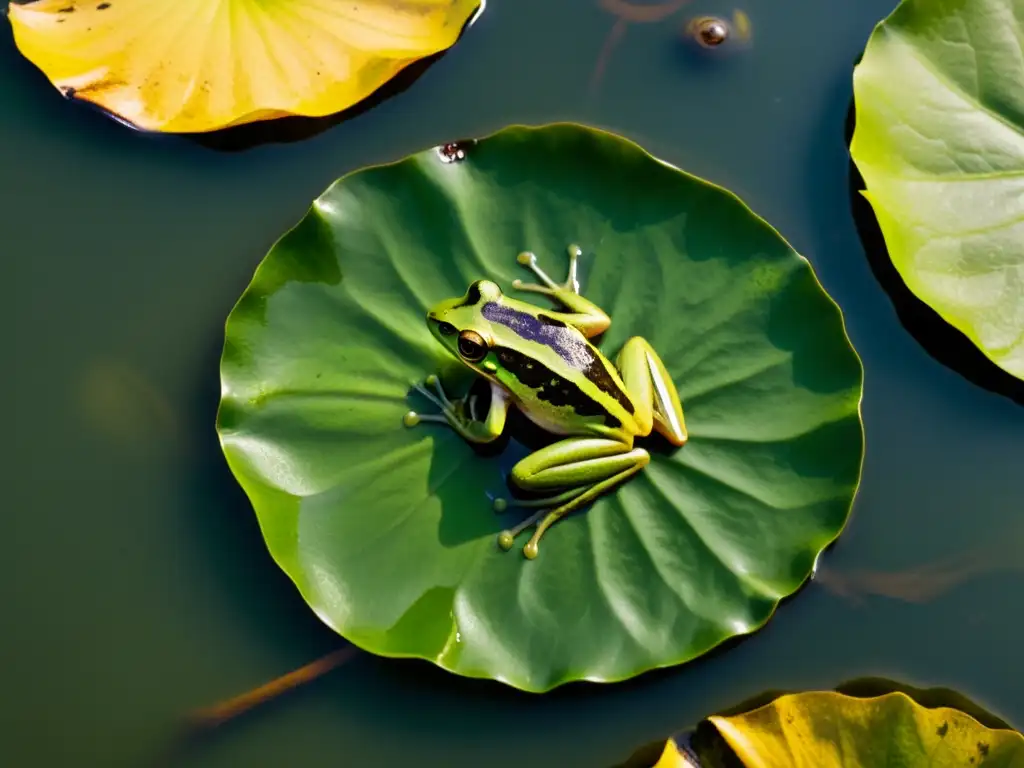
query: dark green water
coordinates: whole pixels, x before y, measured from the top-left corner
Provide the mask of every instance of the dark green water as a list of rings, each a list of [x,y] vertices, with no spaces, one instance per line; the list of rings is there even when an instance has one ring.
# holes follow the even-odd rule
[[[687,666],[613,686],[575,685],[541,697],[450,676],[422,662],[393,662],[362,655],[332,675],[224,729],[177,763],[192,766],[514,766],[596,766],[622,760],[635,747],[769,688],[825,688],[864,674],[956,688],[1016,725],[1024,724],[1024,553],[1024,407],[975,385],[929,356],[903,326],[870,268],[850,214],[843,127],[851,96],[851,68],[875,22],[891,9],[894,0],[749,0],[753,37],[748,50],[703,61],[680,54],[679,30],[692,14],[733,11],[726,1],[696,0],[663,23],[631,25],[609,61],[599,93],[588,90],[596,59],[615,19],[591,0],[495,0],[458,46],[406,92],[307,141],[224,154],[181,139],[145,137],[65,101],[16,53],[7,28],[0,39],[0,227],[5,279],[7,423],[15,425],[3,476],[8,500],[0,517],[0,764],[15,766],[120,766],[153,764],[182,714],[261,684],[336,647],[339,639],[319,623],[266,553],[254,516],[223,462],[214,432],[222,322],[269,246],[337,175],[455,138],[486,134],[508,123],[577,120],[623,133],[664,159],[734,190],[810,259],[825,287],[843,308],[852,340],[865,361],[867,453],[863,483],[848,531],[821,560],[821,578],[784,605],[765,629],[734,647]],[[907,571],[901,580],[876,574]]]

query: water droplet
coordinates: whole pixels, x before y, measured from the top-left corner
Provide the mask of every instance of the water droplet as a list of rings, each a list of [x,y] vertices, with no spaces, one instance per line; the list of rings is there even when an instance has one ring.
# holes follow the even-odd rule
[[[476,141],[456,141],[447,143],[437,147],[437,153],[442,162],[448,163],[457,162],[465,159],[468,148]]]

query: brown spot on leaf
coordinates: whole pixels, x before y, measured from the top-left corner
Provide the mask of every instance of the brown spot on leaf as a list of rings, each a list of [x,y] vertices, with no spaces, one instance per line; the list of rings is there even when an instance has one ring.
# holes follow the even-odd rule
[[[984,757],[987,757],[989,750],[989,745],[982,742],[978,742],[977,747],[979,754]]]
[[[96,6],[97,11],[98,10],[105,10],[111,7],[111,3],[107,2],[103,2]]]
[[[68,6],[60,9],[56,12],[64,14],[72,13],[76,10],[74,6]]]
[[[947,735],[949,728],[948,722],[943,722],[943,724],[938,728],[936,732],[939,737],[943,738]]]

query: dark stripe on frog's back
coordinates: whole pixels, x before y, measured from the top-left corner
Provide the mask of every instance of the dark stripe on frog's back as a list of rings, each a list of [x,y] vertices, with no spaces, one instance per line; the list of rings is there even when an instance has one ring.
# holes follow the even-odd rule
[[[465,299],[461,302],[452,307],[454,309],[469,306],[474,306],[480,302],[482,298],[482,296],[479,285],[481,281],[477,280],[469,285]]]
[[[570,407],[579,417],[598,417],[603,416],[605,425],[614,428],[621,427],[621,421],[602,407],[600,403],[589,397],[573,382],[557,375],[542,363],[519,351],[509,347],[497,346],[493,349],[502,367],[512,375],[522,384],[535,392],[538,399],[557,407]]]
[[[614,400],[629,414],[635,413],[633,404],[613,378],[596,349],[578,329],[568,326],[560,320],[542,313],[534,314],[522,312],[498,302],[487,302],[482,309],[482,316],[490,322],[495,322],[509,328],[522,338],[546,346],[556,352],[568,366],[579,371],[601,391]]]

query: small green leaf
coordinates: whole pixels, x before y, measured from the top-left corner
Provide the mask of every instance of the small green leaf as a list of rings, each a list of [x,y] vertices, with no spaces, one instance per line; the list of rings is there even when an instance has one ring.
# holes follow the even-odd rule
[[[878,219],[891,260],[909,289],[973,342],[992,361],[1011,374],[1024,380],[1024,60],[1021,56],[1024,8],[1019,0],[906,0],[875,29],[854,75],[856,127],[849,151],[864,179],[868,198]]]
[[[728,717],[714,716],[709,719],[747,768],[875,768],[879,766],[919,766],[933,768],[973,766],[977,768],[1024,768],[1024,737],[1015,731],[990,729],[958,710],[944,707],[931,709],[922,707],[905,694],[896,692],[872,698],[857,698],[834,692],[807,692],[787,695],[751,712]]]
[[[218,427],[227,460],[254,505],[270,551],[320,617],[352,642],[379,655],[425,658],[460,675],[491,678],[539,692],[572,680],[613,681],[696,658],[728,638],[757,630],[809,575],[821,550],[841,533],[859,480],[864,440],[859,412],[863,369],[844,332],[840,310],[821,288],[808,262],[732,194],[662,163],[629,141],[582,126],[561,124],[540,128],[514,127],[446,152],[432,150],[343,177],[316,201],[306,217],[273,247],[227,321]],[[510,292],[512,279],[525,276],[515,256],[528,248],[553,272],[561,272],[569,243],[581,245],[581,291],[613,317],[600,347],[613,355],[631,335],[644,335],[661,354],[683,400],[690,441],[679,451],[650,446],[654,461],[632,481],[551,528],[535,561],[496,547],[496,535],[510,520],[493,512],[487,495],[504,494],[506,472],[528,449],[516,439],[498,456],[477,453],[452,431],[436,425],[402,426],[405,412],[429,406],[411,388],[436,370],[452,386],[451,361],[426,329],[425,310],[441,299],[462,295],[472,280],[489,277]]]

